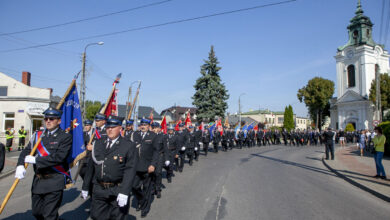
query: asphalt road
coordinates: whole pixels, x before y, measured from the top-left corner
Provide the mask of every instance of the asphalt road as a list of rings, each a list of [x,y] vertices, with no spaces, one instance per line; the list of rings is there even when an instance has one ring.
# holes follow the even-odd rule
[[[191,167],[185,164],[184,173],[177,173],[172,182],[168,184],[164,178],[163,182],[166,187],[163,191],[161,199],[155,199],[150,212],[146,219],[214,220],[223,219],[247,220],[264,219],[295,219],[299,220],[310,219],[390,219],[390,204],[383,201],[349,184],[326,169],[322,163],[323,147],[303,147],[268,146],[245,149],[236,149],[226,152],[221,151],[217,154],[210,152],[207,158],[201,155],[200,160]],[[32,173],[31,167],[28,171],[28,177],[21,181],[0,219],[32,219],[31,214],[30,192]],[[87,219],[88,213],[84,210],[89,207],[89,202],[83,200],[79,197],[80,181],[76,187],[65,192],[64,199],[60,212],[62,219]],[[3,199],[14,179],[13,175],[0,180],[0,195]],[[131,208],[130,210],[129,219],[140,219],[140,213]]]

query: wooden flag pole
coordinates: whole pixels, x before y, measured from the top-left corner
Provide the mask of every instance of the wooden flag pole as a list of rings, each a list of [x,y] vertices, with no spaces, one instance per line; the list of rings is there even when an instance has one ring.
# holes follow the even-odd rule
[[[20,179],[16,178],[13,184],[8,192],[1,205],[0,210],[0,214],[1,214],[9,200],[19,182]],[[61,108],[66,98],[75,84],[76,82],[76,76],[72,81],[65,94],[62,98],[58,104],[56,108],[59,109]],[[34,155],[37,148],[41,141],[41,137],[40,137],[35,144],[30,154],[32,156]],[[28,166],[28,163],[26,163],[24,164],[25,170]]]
[[[136,94],[133,100],[133,104],[132,102],[131,107],[129,113],[127,117],[127,119],[131,119],[131,116],[134,109],[135,103],[138,98],[139,93],[141,85],[141,81],[140,81],[138,86]]]

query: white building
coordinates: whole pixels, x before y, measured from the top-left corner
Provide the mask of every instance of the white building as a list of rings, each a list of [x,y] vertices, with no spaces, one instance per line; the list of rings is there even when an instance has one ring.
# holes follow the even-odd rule
[[[51,100],[51,89],[45,89],[33,87],[30,86],[31,74],[28,72],[22,72],[22,81],[19,81],[5,74],[0,72],[0,142],[5,143],[5,131],[9,126],[15,130],[14,143],[17,143],[18,135],[17,131],[18,131],[22,125],[28,132],[27,136],[31,136],[31,131],[34,131],[40,127],[43,121],[43,111],[48,108]]]
[[[364,15],[359,0],[355,17],[352,18],[348,30],[349,39],[347,44],[339,48],[335,57],[336,61],[337,77],[337,98],[331,99],[331,127],[338,129],[344,129],[349,122],[357,129],[372,129],[374,105],[368,99],[372,81],[375,79],[376,68],[378,68],[380,74],[389,73],[389,56],[388,52],[384,50],[383,45],[376,44],[372,38],[372,23],[369,17]]]

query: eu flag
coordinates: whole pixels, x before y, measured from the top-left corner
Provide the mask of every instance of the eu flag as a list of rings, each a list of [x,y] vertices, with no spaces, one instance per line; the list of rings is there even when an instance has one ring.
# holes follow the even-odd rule
[[[71,89],[69,93],[65,98],[64,104],[62,106],[63,115],[62,113],[60,128],[71,134],[72,134],[73,138],[71,154],[68,157],[68,162],[69,164],[73,162],[75,158],[85,150],[83,132],[82,119],[79,101],[76,85],[74,84],[73,88]]]
[[[216,127],[216,123],[212,124],[209,128],[210,137],[210,141],[213,140],[213,132]]]

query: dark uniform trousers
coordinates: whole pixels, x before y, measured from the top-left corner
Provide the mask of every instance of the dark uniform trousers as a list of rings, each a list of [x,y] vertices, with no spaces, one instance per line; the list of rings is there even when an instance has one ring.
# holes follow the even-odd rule
[[[167,171],[168,167],[165,166],[165,161],[168,161],[169,159],[169,152],[167,144],[168,144],[168,139],[166,135],[162,133],[158,133],[156,137],[158,140],[159,145],[160,143],[160,149],[158,161],[155,171],[155,179],[154,177],[155,185],[155,191],[157,192],[161,192],[162,182],[162,172],[163,166]]]
[[[198,161],[200,148],[200,142],[202,139],[202,132],[201,130],[197,130],[196,132],[195,130],[195,135],[196,139],[195,146],[196,149],[194,149],[194,158],[197,162]]]
[[[1,142],[0,145],[0,174],[2,170],[3,170],[5,162],[5,147]]]
[[[153,193],[155,188],[153,179],[156,178],[155,173],[148,173],[148,169],[150,166],[154,166],[156,170],[158,164],[161,145],[160,144],[156,134],[152,132],[148,131],[143,135],[140,131],[136,131],[133,136],[137,149],[139,156],[139,160],[137,166],[137,171],[133,183],[133,192],[138,202],[138,207],[141,209],[143,214],[147,214],[150,210],[151,205],[153,198]]]
[[[219,131],[218,130],[214,130],[213,137],[213,142],[214,152],[217,153],[218,153],[219,143],[221,139],[221,136]]]
[[[205,154],[206,157],[208,153],[209,143],[210,142],[203,142],[203,150]]]
[[[36,219],[54,220],[58,219],[58,210],[62,202],[63,192],[67,180],[64,175],[59,173],[53,169],[53,166],[61,165],[66,171],[68,168],[67,157],[71,150],[72,142],[72,136],[59,128],[54,133],[48,136],[47,131],[42,137],[42,142],[50,155],[43,157],[38,156],[34,165],[34,170],[35,174],[33,178],[31,200],[32,198],[32,213]],[[18,165],[24,165],[24,160],[27,155],[29,155],[35,143],[32,140],[21,153],[18,161]]]
[[[93,184],[92,191],[92,199],[90,213],[92,219],[100,220],[117,219],[126,219],[129,207],[129,200],[126,206],[120,208],[116,200],[119,193],[130,196],[133,180],[135,179],[136,165],[138,161],[138,156],[135,145],[124,138],[120,137],[108,148],[107,136],[95,142],[94,149],[91,155],[91,159],[88,163],[88,168],[84,178],[82,189],[86,191],[90,190],[90,185]]]
[[[182,150],[182,146],[183,147],[187,148],[189,141],[189,136],[188,132],[184,131],[180,131],[176,133],[176,141],[178,152],[179,157],[177,158],[175,158],[175,163],[179,165],[178,166],[179,171],[182,171],[184,167],[184,163],[185,159],[186,149],[184,150]]]

